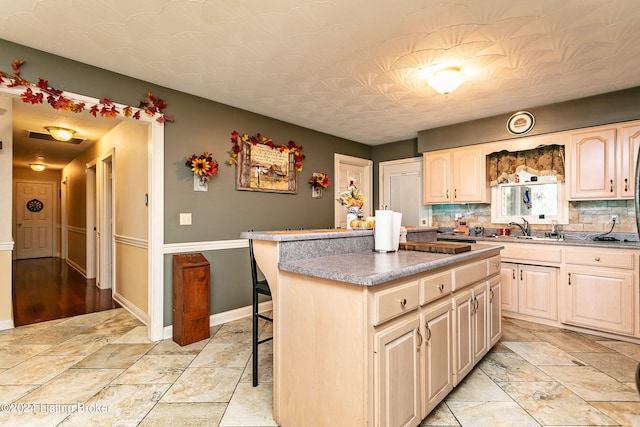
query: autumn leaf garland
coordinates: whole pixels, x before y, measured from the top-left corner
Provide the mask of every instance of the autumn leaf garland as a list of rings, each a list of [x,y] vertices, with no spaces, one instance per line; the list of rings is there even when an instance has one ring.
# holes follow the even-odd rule
[[[34,84],[20,77],[21,67],[26,61],[21,60],[14,60],[11,65],[13,74],[8,73],[0,70],[0,83],[8,88],[27,87],[20,95],[21,101],[31,104],[42,104],[45,100],[54,109],[67,112],[79,113],[88,108],[90,113],[95,117],[100,116],[109,119],[117,117],[120,112],[116,104],[109,98],[100,98],[98,103],[88,107],[85,102],[74,100],[64,95],[64,91],[50,87],[48,81],[41,78]],[[139,121],[142,111],[149,116],[160,115],[156,120],[161,123],[174,121],[174,117],[163,113],[169,104],[165,101],[152,95],[149,91],[145,97],[140,103],[137,110],[129,106],[122,107],[122,115]]]
[[[305,158],[305,155],[301,154],[302,146],[296,145],[294,141],[290,140],[287,145],[280,145],[274,144],[272,139],[258,134],[254,136],[250,136],[245,133],[240,136],[239,132],[233,131],[231,135],[232,150],[230,152],[230,158],[227,162],[228,165],[232,165],[237,164],[239,154],[242,150],[240,142],[247,143],[251,143],[252,145],[263,144],[282,153],[293,153],[295,160],[295,166],[297,171],[299,172],[303,170],[302,162]]]

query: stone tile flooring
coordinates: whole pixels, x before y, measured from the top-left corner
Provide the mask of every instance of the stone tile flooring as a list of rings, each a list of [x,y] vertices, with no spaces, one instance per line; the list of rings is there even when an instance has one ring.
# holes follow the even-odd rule
[[[0,426],[220,426],[263,427],[276,425],[271,416],[272,396],[272,348],[270,342],[260,345],[260,385],[254,389],[251,384],[251,319],[247,318],[212,327],[210,339],[182,347],[169,340],[154,343],[147,340],[145,327],[122,308],[0,331]],[[640,359],[640,346],[511,319],[504,319],[504,337],[455,390],[422,422],[422,426],[640,426],[640,398],[635,386],[635,368]],[[263,323],[263,337],[271,333],[271,325]]]

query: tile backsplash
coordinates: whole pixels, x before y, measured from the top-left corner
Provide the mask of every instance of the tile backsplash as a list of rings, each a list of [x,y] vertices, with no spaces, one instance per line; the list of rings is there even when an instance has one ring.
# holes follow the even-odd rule
[[[569,203],[569,210],[570,224],[562,226],[563,231],[605,232],[610,230],[611,226],[610,219],[613,214],[618,214],[621,222],[614,227],[614,232],[636,232],[634,200],[609,200],[607,201],[578,201]],[[491,204],[449,204],[445,205],[432,205],[432,225],[438,227],[455,227],[455,214],[462,214],[468,222],[470,226],[481,225],[487,228],[497,228],[505,224],[492,224],[491,219]],[[534,230],[550,230],[550,225],[534,225],[530,226]]]

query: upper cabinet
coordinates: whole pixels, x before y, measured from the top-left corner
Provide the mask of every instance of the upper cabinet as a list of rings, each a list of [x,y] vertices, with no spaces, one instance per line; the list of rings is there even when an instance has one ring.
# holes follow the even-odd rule
[[[630,199],[634,197],[634,181],[636,161],[640,144],[640,122],[629,122],[625,124],[595,128],[571,134],[568,152],[567,179],[569,186],[569,200],[610,199]]]
[[[423,153],[424,168],[423,203],[428,204],[451,203],[488,203],[488,185],[486,173],[486,160],[482,148],[475,146],[462,148]]]

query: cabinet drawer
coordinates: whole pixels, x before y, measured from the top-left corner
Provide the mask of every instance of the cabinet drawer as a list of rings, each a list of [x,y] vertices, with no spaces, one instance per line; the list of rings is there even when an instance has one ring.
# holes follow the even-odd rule
[[[551,247],[555,244],[514,244],[506,243],[501,253],[503,260],[520,260],[528,262],[562,263],[562,249],[558,247]]]
[[[501,256],[498,255],[488,259],[487,262],[487,276],[491,276],[497,274],[501,271]]]
[[[417,308],[419,304],[419,280],[391,287],[374,293],[374,312],[373,316],[374,325],[376,325]]]
[[[635,257],[634,253],[623,251],[608,251],[588,249],[565,249],[565,262],[569,264],[606,267],[610,268],[633,269],[635,264]]]
[[[459,267],[453,269],[453,278],[452,291],[459,289],[485,279],[487,276],[488,267],[486,258],[484,260],[475,262]]]
[[[420,306],[435,300],[451,292],[452,290],[452,280],[450,271],[446,271],[441,273],[432,275],[424,278],[420,280]]]

